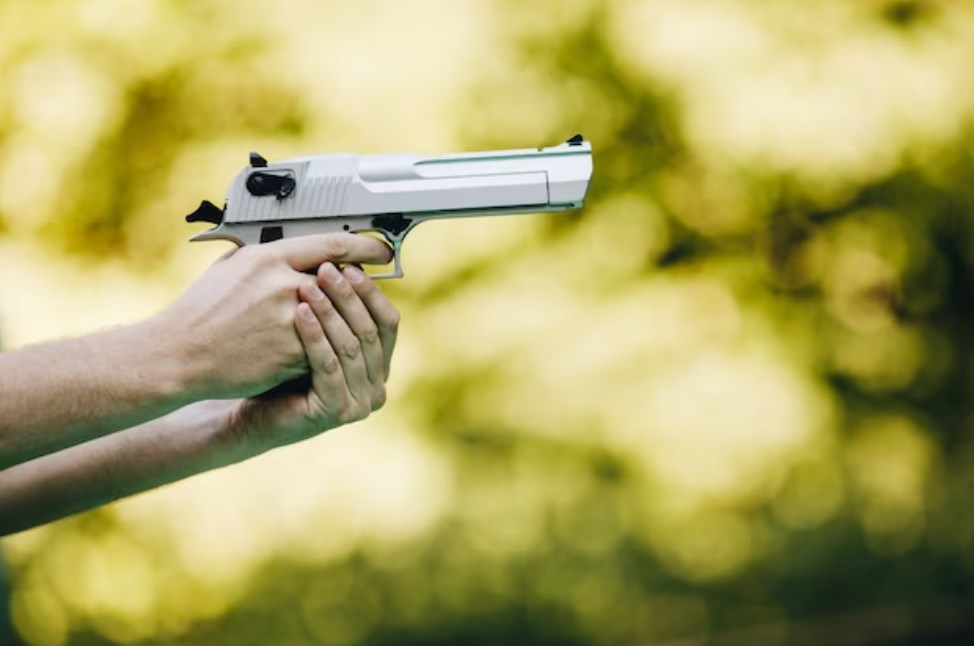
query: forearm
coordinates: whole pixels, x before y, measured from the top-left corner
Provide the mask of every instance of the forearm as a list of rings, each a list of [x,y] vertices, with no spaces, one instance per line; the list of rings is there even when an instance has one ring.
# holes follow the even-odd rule
[[[240,461],[251,455],[241,450],[227,431],[236,402],[228,400],[197,402],[156,420],[0,471],[0,535],[16,532],[61,518],[205,471]]]
[[[114,329],[85,337],[30,347],[0,355],[0,468],[53,452],[163,415],[191,401],[185,382],[191,358],[178,356],[171,341],[172,335],[158,318],[143,323]]]

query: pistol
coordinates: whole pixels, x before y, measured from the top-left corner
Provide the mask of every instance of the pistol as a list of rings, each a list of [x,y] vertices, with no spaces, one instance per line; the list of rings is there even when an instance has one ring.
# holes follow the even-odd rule
[[[337,232],[376,232],[384,237],[394,252],[392,270],[372,278],[402,278],[401,248],[405,235],[421,222],[444,218],[550,212],[581,208],[593,171],[590,143],[577,134],[564,143],[551,147],[423,156],[414,154],[329,154],[300,157],[271,164],[257,153],[251,153],[248,165],[231,181],[223,209],[206,200],[186,218],[187,222],[207,222],[216,226],[193,236],[191,241],[226,239],[240,246],[304,235]]]

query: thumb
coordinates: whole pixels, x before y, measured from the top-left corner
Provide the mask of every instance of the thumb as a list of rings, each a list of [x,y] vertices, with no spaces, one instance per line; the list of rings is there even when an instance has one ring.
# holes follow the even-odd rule
[[[303,236],[265,243],[264,247],[274,247],[273,251],[282,257],[294,270],[303,271],[317,268],[322,264],[329,261],[346,263],[385,264],[392,261],[392,251],[388,245],[373,236],[345,233],[332,233]]]

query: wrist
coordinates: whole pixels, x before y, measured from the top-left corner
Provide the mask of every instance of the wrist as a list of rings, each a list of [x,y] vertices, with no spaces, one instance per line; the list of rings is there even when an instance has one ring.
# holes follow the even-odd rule
[[[268,446],[262,440],[267,434],[261,431],[265,425],[269,423],[264,414],[258,398],[246,398],[234,401],[225,418],[225,423],[221,428],[219,443],[225,453],[235,456],[235,461],[241,461],[265,453],[274,447]]]
[[[163,400],[171,402],[177,407],[207,398],[202,385],[199,356],[180,328],[166,314],[162,313],[148,320],[136,325],[135,333],[137,338],[150,340],[145,344],[145,365],[152,366],[152,381],[158,397]]]
[[[180,477],[203,471],[226,466],[248,459],[258,453],[251,450],[236,433],[235,421],[241,400],[200,400],[173,413],[170,425],[178,432],[170,440],[177,453],[183,455],[187,472]]]

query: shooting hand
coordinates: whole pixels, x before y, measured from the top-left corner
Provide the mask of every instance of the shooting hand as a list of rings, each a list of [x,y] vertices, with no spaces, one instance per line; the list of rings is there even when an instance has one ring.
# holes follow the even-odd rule
[[[181,298],[159,316],[163,333],[160,342],[171,344],[173,359],[185,365],[184,378],[188,399],[209,399],[253,396],[307,372],[309,363],[305,348],[295,329],[294,317],[299,288],[308,293],[316,284],[315,277],[304,273],[332,260],[347,263],[387,263],[391,257],[391,249],[375,238],[350,233],[306,236],[236,249],[215,262]]]

